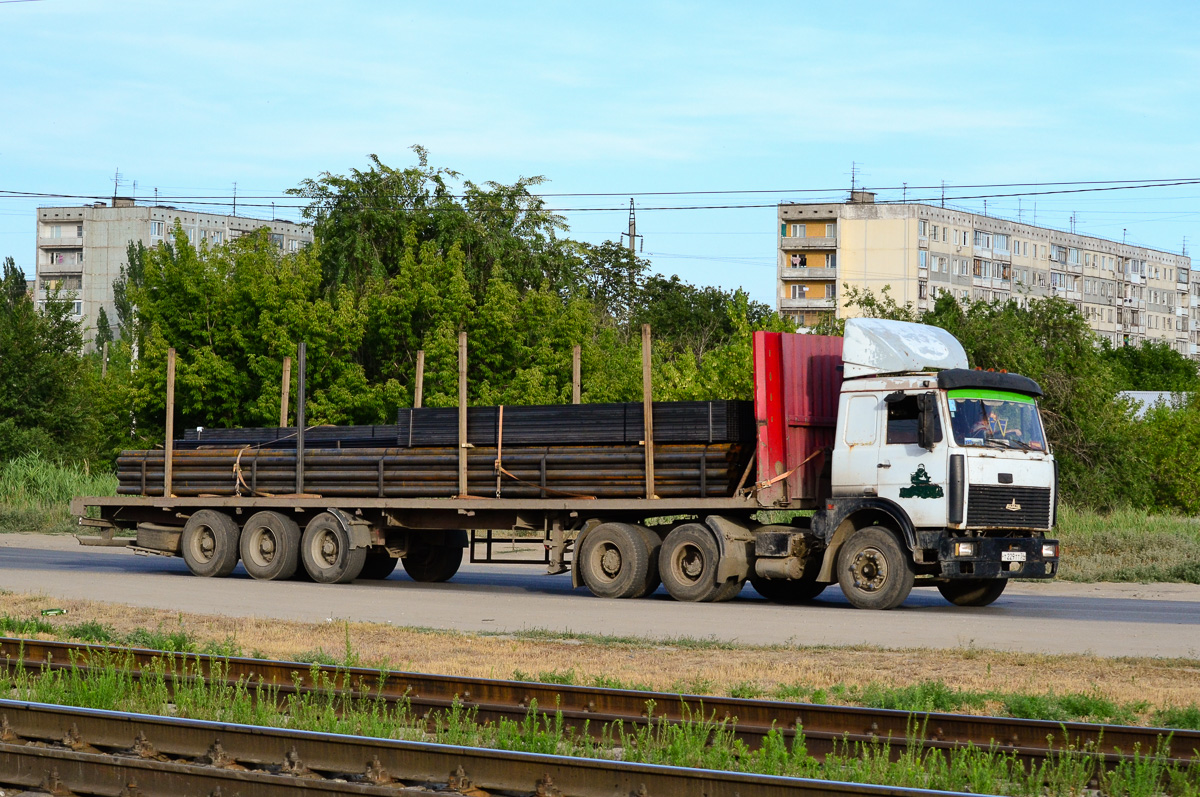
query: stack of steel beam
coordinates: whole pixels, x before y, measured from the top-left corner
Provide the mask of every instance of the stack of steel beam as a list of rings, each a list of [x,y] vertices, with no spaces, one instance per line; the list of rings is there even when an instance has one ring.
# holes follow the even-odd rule
[[[517,406],[499,407],[473,407],[468,409],[468,442],[475,446],[526,446],[567,444],[586,445],[638,445],[644,440],[643,409],[641,403],[613,403],[605,404]],[[453,446],[458,444],[458,409],[452,408],[400,409],[396,425],[364,426],[319,426],[306,429],[306,448],[363,448]],[[748,401],[693,401],[689,402],[657,402],[652,406],[655,443],[750,443],[754,440],[753,404]],[[296,428],[188,429],[176,449],[220,448],[247,445],[283,449],[296,447]]]
[[[472,447],[468,456],[468,495],[495,498],[499,473],[499,498],[556,498],[565,497],[636,498],[645,495],[645,448],[636,445],[580,446],[502,446],[499,472],[495,446]],[[306,447],[304,458],[304,493],[332,497],[414,498],[458,496],[458,447],[341,449]],[[174,452],[172,491],[175,496],[284,495],[296,493],[296,450],[247,447],[242,448],[200,449]],[[733,494],[753,446],[726,442],[711,444],[664,444],[655,446],[655,494],[661,497],[725,497]],[[119,495],[163,496],[164,451],[124,451],[118,460]]]

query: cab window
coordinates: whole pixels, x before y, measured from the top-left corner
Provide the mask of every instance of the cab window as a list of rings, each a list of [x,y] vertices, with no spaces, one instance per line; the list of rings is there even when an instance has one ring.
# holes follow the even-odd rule
[[[911,444],[916,445],[918,441],[918,397],[915,393],[894,401],[888,401],[887,406],[887,421],[886,444]],[[934,440],[939,443],[942,439],[940,413],[935,415],[935,429]]]

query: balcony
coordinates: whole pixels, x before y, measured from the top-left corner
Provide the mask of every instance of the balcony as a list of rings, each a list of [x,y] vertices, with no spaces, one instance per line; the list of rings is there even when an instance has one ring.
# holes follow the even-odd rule
[[[837,247],[837,237],[781,237],[781,248],[787,250],[835,250]]]
[[[82,248],[84,244],[84,237],[61,237],[57,238],[49,237],[39,237],[37,240],[38,247],[46,249],[55,248]]]
[[[837,268],[813,267],[797,267],[785,266],[781,271],[781,279],[788,280],[822,279],[827,280],[837,278]]]
[[[1176,316],[1181,317],[1187,317],[1189,312],[1190,307],[1184,306],[1179,306],[1175,308],[1175,312]]]
[[[1200,295],[1191,295],[1190,300],[1190,306],[1193,308],[1200,308]]]
[[[836,306],[836,300],[833,298],[816,298],[812,299],[786,298],[780,299],[781,305],[780,310],[833,310]]]

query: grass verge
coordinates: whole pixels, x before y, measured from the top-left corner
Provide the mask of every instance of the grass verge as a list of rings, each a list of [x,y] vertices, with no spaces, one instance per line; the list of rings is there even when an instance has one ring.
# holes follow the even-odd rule
[[[70,533],[77,530],[76,519],[67,512],[71,497],[81,495],[115,495],[118,481],[113,475],[92,473],[87,467],[48,461],[39,454],[30,453],[0,464],[0,532]]]
[[[1059,513],[1056,532],[1062,546],[1059,579],[1086,582],[1179,582],[1200,584],[1200,518],[1153,516],[1127,509],[1105,515],[1062,507]]]

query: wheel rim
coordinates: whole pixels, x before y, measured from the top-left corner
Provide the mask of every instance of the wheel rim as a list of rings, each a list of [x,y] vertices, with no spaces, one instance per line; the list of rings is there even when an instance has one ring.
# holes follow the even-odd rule
[[[876,592],[887,583],[889,570],[887,560],[882,551],[874,546],[859,550],[850,566],[854,587],[864,592]]]
[[[315,536],[312,547],[313,559],[319,565],[327,568],[336,566],[340,553],[340,546],[336,534],[329,530],[325,530]]]
[[[593,555],[596,566],[593,570],[606,581],[613,581],[620,573],[624,562],[619,548],[613,544],[606,542],[599,546]]]
[[[704,553],[696,545],[688,543],[681,546],[676,550],[672,558],[673,569],[681,579],[690,583],[695,583],[700,579],[705,567]]]
[[[193,557],[198,561],[207,563],[213,559],[216,549],[216,535],[210,527],[205,526],[200,528],[198,532],[193,539],[191,546]]]
[[[279,549],[279,542],[274,532],[266,528],[261,528],[253,532],[248,552],[254,564],[264,567],[269,566],[275,559]]]

